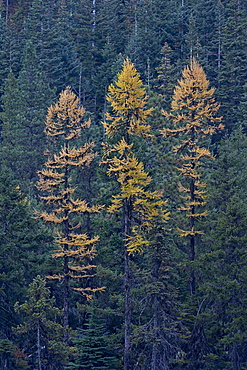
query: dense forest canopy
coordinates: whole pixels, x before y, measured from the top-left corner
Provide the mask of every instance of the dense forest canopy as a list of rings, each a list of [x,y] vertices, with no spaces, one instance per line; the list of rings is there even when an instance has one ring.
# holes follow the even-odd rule
[[[96,370],[243,370],[247,368],[247,254],[247,201],[246,197],[247,171],[247,3],[243,0],[8,0],[0,0],[0,304],[0,369],[67,370],[77,369]]]

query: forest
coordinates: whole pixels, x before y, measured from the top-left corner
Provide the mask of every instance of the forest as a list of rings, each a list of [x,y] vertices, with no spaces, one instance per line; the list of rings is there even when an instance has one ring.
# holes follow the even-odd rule
[[[0,0],[0,370],[247,370],[247,203],[247,1],[241,0]]]

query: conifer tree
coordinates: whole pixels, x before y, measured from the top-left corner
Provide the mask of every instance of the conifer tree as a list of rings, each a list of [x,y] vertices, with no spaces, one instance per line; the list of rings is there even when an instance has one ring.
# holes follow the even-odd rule
[[[75,358],[74,363],[70,363],[66,369],[71,370],[114,370],[119,369],[118,363],[116,359],[116,355],[113,350],[110,346],[107,339],[107,332],[104,323],[104,319],[100,316],[99,312],[91,312],[87,322],[84,329],[78,329],[76,337],[74,339],[74,344],[76,348],[75,354]]]
[[[42,223],[34,219],[29,203],[24,193],[21,192],[17,182],[10,171],[1,167],[0,182],[0,339],[7,339],[12,340],[11,327],[17,325],[18,319],[14,312],[14,304],[16,300],[23,301],[26,291],[27,286],[38,273],[43,273],[48,258],[44,255],[44,250],[47,254],[47,250],[52,241],[50,236]]]
[[[206,200],[206,183],[201,179],[202,175],[201,167],[204,160],[208,159],[212,160],[213,157],[208,148],[209,143],[208,138],[224,126],[220,124],[221,118],[216,116],[219,106],[215,101],[213,97],[215,89],[209,87],[209,82],[203,69],[194,58],[189,65],[182,71],[182,79],[178,81],[178,85],[175,88],[170,113],[164,112],[165,117],[173,122],[174,128],[167,128],[162,131],[163,135],[168,136],[175,136],[179,137],[179,144],[174,146],[174,150],[177,154],[180,165],[178,168],[181,174],[181,181],[179,187],[179,191],[183,200],[183,204],[179,211],[185,211],[188,221],[188,225],[183,228],[178,228],[179,234],[183,237],[189,238],[189,259],[192,263],[195,259],[195,246],[196,238],[203,234],[203,230],[198,229],[197,221],[203,217],[207,216],[207,212],[204,208]],[[195,277],[193,267],[190,274],[190,293],[192,296],[195,292]]]
[[[167,41],[161,49],[160,54],[161,54],[161,58],[159,66],[156,68],[157,72],[157,77],[154,81],[154,85],[155,91],[163,95],[163,107],[164,109],[168,109],[174,88],[175,84],[175,69],[171,62],[171,58],[172,50],[168,44]]]
[[[54,92],[46,81],[46,78],[39,63],[35,48],[31,41],[26,44],[22,61],[22,68],[16,80],[12,72],[9,73],[8,79],[5,84],[3,99],[3,112],[1,116],[3,123],[2,135],[3,141],[1,151],[2,162],[13,171],[21,186],[25,188],[37,179],[37,172],[41,167],[43,159],[45,136],[43,130],[43,123],[46,115],[47,105],[51,104],[54,96]]]
[[[224,117],[225,126],[230,132],[237,127],[238,123],[241,118],[239,110],[239,105],[244,96],[244,85],[246,81],[247,71],[246,67],[247,63],[247,56],[246,52],[247,48],[246,33],[247,16],[239,1],[230,0],[225,2],[225,23],[222,32],[222,57],[221,66],[218,75],[218,80],[219,88],[217,92],[218,99],[221,103],[220,112]]]
[[[55,305],[55,298],[50,296],[50,291],[42,277],[38,275],[29,286],[27,294],[27,300],[23,303],[16,302],[15,307],[15,311],[24,317],[23,322],[15,328],[15,332],[22,341],[22,347],[25,351],[25,353],[29,353],[29,359],[31,363],[37,366],[39,370],[46,368],[50,370],[61,369],[68,355],[67,350],[63,342],[63,330],[62,325],[57,322],[57,318],[62,314]]]
[[[86,234],[80,234],[80,215],[100,212],[101,206],[94,206],[90,207],[87,202],[76,197],[76,190],[72,185],[72,181],[71,177],[73,173],[77,169],[89,166],[96,154],[93,151],[94,143],[87,143],[82,147],[77,147],[76,140],[80,137],[82,128],[86,128],[90,126],[90,121],[81,123],[85,112],[84,108],[79,105],[79,100],[68,86],[60,95],[59,101],[48,109],[45,132],[52,142],[52,150],[47,152],[48,159],[43,170],[39,172],[39,181],[37,185],[38,189],[42,192],[41,198],[47,206],[47,211],[39,212],[39,217],[45,221],[54,225],[56,232],[56,242],[59,248],[53,255],[54,258],[62,258],[63,262],[63,271],[59,274],[55,274],[48,277],[62,281],[63,286],[65,342],[68,342],[68,315],[69,281],[72,279],[85,280],[92,275],[92,270],[95,266],[91,262],[96,253],[95,244],[98,240],[98,236],[90,237]],[[72,289],[80,292],[90,300],[92,293],[99,289],[90,287],[85,284]]]
[[[168,217],[168,212],[163,212],[163,207],[166,203],[158,192],[146,190],[152,179],[145,171],[143,163],[138,160],[134,153],[134,143],[133,139],[136,137],[149,137],[149,132],[150,127],[146,123],[146,119],[150,115],[152,110],[146,108],[147,100],[147,96],[140,77],[133,64],[128,59],[124,61],[123,69],[118,75],[117,81],[109,86],[109,92],[107,97],[112,109],[112,113],[107,113],[104,125],[108,138],[118,140],[117,144],[106,146],[104,160],[108,165],[108,175],[115,175],[119,184],[119,193],[113,196],[112,204],[109,208],[109,212],[113,213],[123,211],[123,232],[125,267],[124,287],[125,299],[125,337],[124,360],[124,370],[130,370],[130,333],[131,316],[130,293],[130,255],[142,251],[144,246],[149,243],[145,233],[152,225],[153,220],[160,215],[165,221]]]
[[[204,241],[205,245],[208,249],[207,253],[201,255],[200,262],[203,266],[202,272],[203,276],[200,292],[207,304],[204,314],[206,323],[206,329],[211,349],[211,357],[214,361],[210,368],[215,369],[241,369],[246,367],[246,344],[247,340],[246,333],[246,284],[247,280],[246,267],[247,216],[246,197],[247,173],[245,164],[247,153],[247,138],[240,127],[228,137],[223,138],[218,148],[218,154],[214,165],[210,172],[209,183],[209,206],[212,211]],[[210,363],[210,356],[204,358],[206,363]]]

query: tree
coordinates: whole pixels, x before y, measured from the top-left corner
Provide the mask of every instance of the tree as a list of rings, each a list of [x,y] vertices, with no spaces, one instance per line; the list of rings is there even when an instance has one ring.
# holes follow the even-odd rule
[[[79,78],[79,62],[71,35],[70,22],[70,16],[65,2],[55,1],[51,4],[37,0],[33,1],[28,14],[23,31],[23,38],[27,41],[31,41],[36,47],[39,60],[43,70],[45,73],[51,87],[59,93],[66,88],[67,85],[72,85],[77,87]]]
[[[116,357],[114,351],[110,346],[108,342],[107,333],[104,323],[103,318],[98,311],[90,313],[89,318],[83,329],[78,329],[75,337],[73,341],[76,348],[75,354],[75,358],[74,362],[69,364],[69,366],[65,369],[72,370],[107,370],[109,369],[114,370],[119,369]]]
[[[94,143],[87,143],[82,147],[77,147],[74,143],[80,137],[82,128],[89,127],[90,123],[89,121],[82,123],[82,119],[85,113],[84,108],[79,105],[79,100],[68,86],[61,94],[57,103],[49,108],[46,123],[46,135],[51,139],[53,143],[51,152],[48,149],[48,159],[43,170],[38,173],[39,177],[38,188],[44,194],[40,197],[47,206],[47,211],[41,212],[37,215],[46,222],[53,224],[55,226],[56,242],[59,248],[53,255],[54,258],[62,258],[63,262],[63,271],[59,274],[54,274],[48,277],[62,281],[64,302],[64,314],[65,342],[68,343],[68,326],[69,328],[68,315],[69,281],[72,279],[83,279],[87,281],[91,274],[91,270],[95,267],[91,262],[96,253],[95,244],[98,240],[98,235],[91,238],[85,233],[81,235],[80,230],[80,215],[87,215],[87,213],[96,213],[100,211],[100,206],[89,206],[86,201],[82,200],[76,198],[76,190],[72,185],[72,181],[71,177],[74,171],[78,168],[82,168],[90,165],[95,156],[93,152]],[[99,290],[99,288],[93,288],[85,285],[72,288],[80,292],[89,299],[95,291]]]
[[[14,312],[14,304],[16,300],[23,301],[26,293],[27,286],[38,273],[43,273],[46,269],[47,256],[46,254],[52,240],[47,230],[42,223],[34,219],[30,205],[25,194],[20,191],[20,187],[10,171],[1,166],[0,185],[0,284],[0,339],[4,339],[13,340],[12,336],[11,327],[18,325],[18,320],[17,316]]]
[[[226,2],[225,9],[225,23],[222,32],[222,61],[218,76],[218,80],[219,88],[217,92],[218,98],[221,104],[220,112],[224,117],[225,126],[231,133],[234,128],[236,128],[241,117],[239,114],[239,105],[244,96],[244,86],[247,74],[247,57],[246,26],[247,18],[246,14],[241,7],[239,1],[230,0]]]
[[[179,144],[174,147],[174,152],[178,154],[179,170],[181,174],[181,182],[179,186],[184,205],[179,209],[186,212],[186,216],[189,224],[186,229],[179,228],[178,231],[181,236],[189,238],[189,259],[192,263],[195,259],[195,247],[196,237],[203,234],[202,230],[197,229],[197,220],[207,216],[207,211],[203,210],[205,204],[206,192],[205,188],[206,186],[205,182],[201,180],[202,174],[202,165],[205,159],[213,160],[213,157],[206,145],[208,146],[208,137],[222,129],[224,125],[220,124],[221,118],[216,116],[219,106],[215,101],[213,97],[215,89],[209,87],[209,82],[203,69],[194,58],[189,65],[182,71],[182,79],[178,81],[178,85],[175,88],[170,113],[164,112],[165,116],[172,121],[174,128],[167,128],[162,131],[163,135],[168,136],[179,136]],[[195,277],[193,268],[191,268],[190,277],[190,294],[194,296],[196,287]]]
[[[188,346],[186,350],[189,358],[189,363],[188,368],[194,369],[194,365],[208,352],[207,340],[205,336],[203,321],[199,321],[200,303],[197,299],[197,291],[195,271],[195,262],[198,258],[200,246],[199,241],[199,237],[205,233],[201,226],[201,220],[207,216],[209,212],[205,208],[207,195],[206,186],[206,182],[201,178],[205,177],[203,169],[207,166],[208,161],[214,158],[209,149],[211,135],[222,129],[221,118],[216,116],[219,106],[213,97],[215,89],[209,87],[209,82],[203,69],[195,59],[192,59],[190,65],[185,68],[182,73],[182,79],[178,81],[178,85],[175,88],[170,113],[164,112],[165,117],[171,122],[173,128],[167,128],[162,131],[164,136],[176,136],[178,141],[173,149],[177,157],[178,170],[180,173],[180,180],[178,188],[182,200],[181,205],[178,209],[179,212],[186,212],[186,218],[181,217],[177,219],[177,229],[180,237],[188,239],[188,245],[182,247],[189,256],[189,283],[190,301],[184,302],[189,304],[187,307],[187,323],[190,327],[191,333],[190,339],[187,343]]]
[[[154,81],[154,85],[155,91],[156,91],[162,95],[163,99],[163,104],[164,104],[163,108],[167,109],[170,104],[171,99],[175,84],[175,69],[171,62],[171,58],[172,50],[168,44],[169,43],[165,43],[160,52],[161,58],[159,66],[156,68],[157,72],[157,77]]]
[[[27,300],[23,303],[16,302],[15,307],[15,311],[24,316],[24,322],[19,325],[15,328],[15,332],[22,341],[22,347],[25,351],[25,353],[29,353],[29,358],[31,362],[37,366],[39,370],[45,368],[50,370],[54,369],[62,369],[62,365],[65,361],[68,355],[67,350],[63,343],[63,330],[62,325],[57,322],[57,319],[61,313],[57,307],[55,307],[55,298],[50,296],[50,291],[42,277],[38,275],[29,286],[27,294]]]
[[[173,368],[171,364],[180,356],[181,350],[181,342],[180,334],[185,332],[179,318],[179,307],[177,297],[177,290],[178,278],[176,274],[175,246],[172,241],[172,236],[170,231],[164,229],[164,223],[157,220],[149,232],[150,243],[138,264],[135,264],[136,273],[134,278],[137,282],[133,294],[134,307],[135,313],[133,323],[133,328],[132,343],[134,348],[135,358],[135,363],[134,368],[142,370],[153,370],[168,369]]]
[[[120,186],[119,193],[113,196],[112,204],[109,208],[110,213],[123,211],[123,231],[125,267],[124,278],[125,314],[125,325],[124,370],[130,370],[130,335],[131,315],[130,292],[131,287],[130,268],[130,255],[138,252],[142,252],[144,246],[149,243],[144,231],[152,227],[152,221],[160,215],[164,220],[168,220],[168,212],[164,212],[163,208],[166,203],[158,192],[146,190],[152,179],[145,171],[143,163],[138,160],[133,152],[134,138],[139,137],[148,137],[149,125],[146,124],[146,118],[150,115],[152,110],[146,108],[147,100],[147,96],[140,77],[133,64],[128,59],[124,61],[123,69],[118,75],[117,81],[109,86],[109,92],[107,98],[111,105],[113,115],[109,113],[106,114],[106,122],[103,123],[106,130],[106,134],[110,139],[113,138],[119,140],[115,145],[105,147],[105,157],[104,162],[108,164],[108,175],[115,175]]]
[[[30,184],[37,180],[37,172],[41,167],[43,160],[44,145],[45,139],[43,123],[45,119],[47,107],[52,101],[54,97],[54,92],[46,81],[46,78],[39,63],[35,48],[31,41],[28,41],[24,50],[24,55],[22,59],[22,68],[17,80],[11,71],[5,85],[3,99],[3,109],[2,118],[3,124],[2,135],[3,141],[1,150],[2,162],[14,172],[16,179],[19,179],[20,187],[27,188]]]
[[[204,358],[205,364],[211,364],[210,369],[223,369],[230,368],[236,370],[246,367],[246,288],[246,266],[247,262],[246,255],[246,229],[247,219],[246,196],[247,173],[245,165],[247,153],[247,139],[241,127],[228,137],[223,138],[218,148],[216,162],[210,172],[208,183],[209,187],[209,205],[211,212],[211,216],[207,223],[207,234],[204,241],[207,252],[200,256],[200,263],[203,267],[202,272],[202,284],[200,288],[200,293],[205,302],[204,316],[206,325],[205,326],[211,349],[211,355]]]

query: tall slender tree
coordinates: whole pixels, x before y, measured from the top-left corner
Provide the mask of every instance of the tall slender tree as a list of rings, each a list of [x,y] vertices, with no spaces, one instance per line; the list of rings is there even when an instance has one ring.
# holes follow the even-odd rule
[[[138,160],[134,153],[134,138],[139,137],[149,137],[148,132],[150,128],[146,123],[146,118],[150,115],[152,110],[146,108],[147,100],[147,96],[140,77],[133,64],[128,59],[124,61],[123,70],[118,74],[118,80],[109,86],[109,92],[107,97],[112,109],[112,114],[107,113],[104,125],[107,137],[118,139],[117,143],[111,146],[106,146],[105,151],[105,161],[108,165],[108,175],[115,174],[120,187],[118,194],[114,195],[109,211],[111,213],[123,211],[123,231],[125,267],[124,280],[125,308],[125,328],[124,369],[129,370],[131,365],[130,341],[131,331],[131,312],[130,293],[131,289],[130,266],[130,254],[142,251],[144,245],[148,245],[148,240],[144,232],[151,226],[154,219],[160,215],[165,221],[168,217],[168,212],[163,212],[163,207],[166,203],[158,192],[146,190],[152,179],[145,171],[143,163]]]
[[[229,132],[236,128],[240,119],[238,107],[244,96],[244,85],[246,80],[247,72],[246,66],[247,64],[247,47],[246,34],[247,16],[245,10],[244,12],[239,1],[230,0],[225,2],[225,22],[222,31],[222,58],[218,78],[219,87],[217,91],[218,100],[221,102],[220,112],[224,117],[225,125]]]
[[[195,259],[195,249],[196,237],[203,234],[203,230],[198,229],[198,224],[197,220],[207,216],[207,212],[204,208],[206,195],[206,184],[202,179],[202,165],[205,159],[213,160],[213,157],[208,148],[209,143],[208,138],[219,130],[223,129],[223,125],[220,122],[222,118],[216,116],[219,106],[215,101],[213,97],[215,89],[209,87],[209,82],[203,69],[195,59],[192,59],[190,65],[185,68],[182,73],[182,79],[178,81],[178,85],[175,88],[170,113],[164,112],[165,116],[172,121],[174,128],[167,128],[162,131],[163,135],[168,136],[179,136],[179,144],[174,146],[174,150],[177,154],[180,165],[178,168],[181,174],[181,181],[179,187],[183,201],[183,206],[179,209],[186,212],[186,216],[189,225],[184,228],[178,228],[179,234],[183,237],[189,238],[189,259],[192,263]],[[190,277],[190,295],[195,294],[196,284],[194,270],[195,269],[191,268]]]
[[[223,369],[230,368],[236,370],[246,367],[246,303],[246,268],[247,260],[245,250],[247,234],[246,229],[247,218],[246,197],[247,173],[245,164],[247,152],[247,139],[241,127],[229,136],[223,139],[218,147],[216,162],[210,172],[209,179],[209,206],[211,210],[211,214],[204,243],[208,251],[200,257],[203,266],[202,273],[203,277],[200,292],[206,302],[204,314],[206,318],[205,329],[207,333],[212,354],[203,359],[207,364],[211,364],[210,369]]]
[[[90,121],[81,123],[85,112],[84,108],[79,105],[79,100],[68,86],[60,95],[58,102],[49,108],[46,123],[46,127],[45,131],[48,137],[53,140],[52,150],[48,152],[48,159],[43,170],[39,172],[39,181],[37,184],[38,189],[42,192],[41,198],[47,206],[47,211],[41,212],[37,215],[43,220],[54,225],[56,232],[56,241],[59,248],[53,255],[54,258],[62,258],[63,262],[63,268],[60,274],[55,274],[48,277],[62,281],[63,286],[64,308],[64,316],[65,342],[68,343],[69,313],[69,280],[74,279],[85,280],[92,275],[91,270],[95,267],[91,262],[96,253],[95,244],[98,240],[98,236],[90,237],[86,234],[80,234],[80,214],[95,213],[100,212],[101,206],[89,206],[86,201],[76,198],[76,190],[73,186],[71,177],[73,172],[78,168],[82,168],[90,165],[95,156],[93,151],[94,143],[86,143],[83,147],[79,147],[74,143],[80,137],[82,128],[89,127]],[[93,293],[99,289],[88,286],[85,284],[74,288],[90,299]]]
[[[27,188],[31,183],[37,180],[37,172],[41,167],[43,161],[43,157],[45,137],[43,130],[43,123],[45,119],[47,107],[52,101],[54,97],[54,92],[46,81],[45,75],[40,65],[36,52],[35,47],[31,41],[28,41],[24,50],[24,55],[22,59],[22,68],[17,80],[11,71],[5,84],[3,99],[3,111],[2,115],[3,127],[2,132],[3,144],[1,150],[2,161],[6,166],[10,167],[19,181],[23,188]]]

